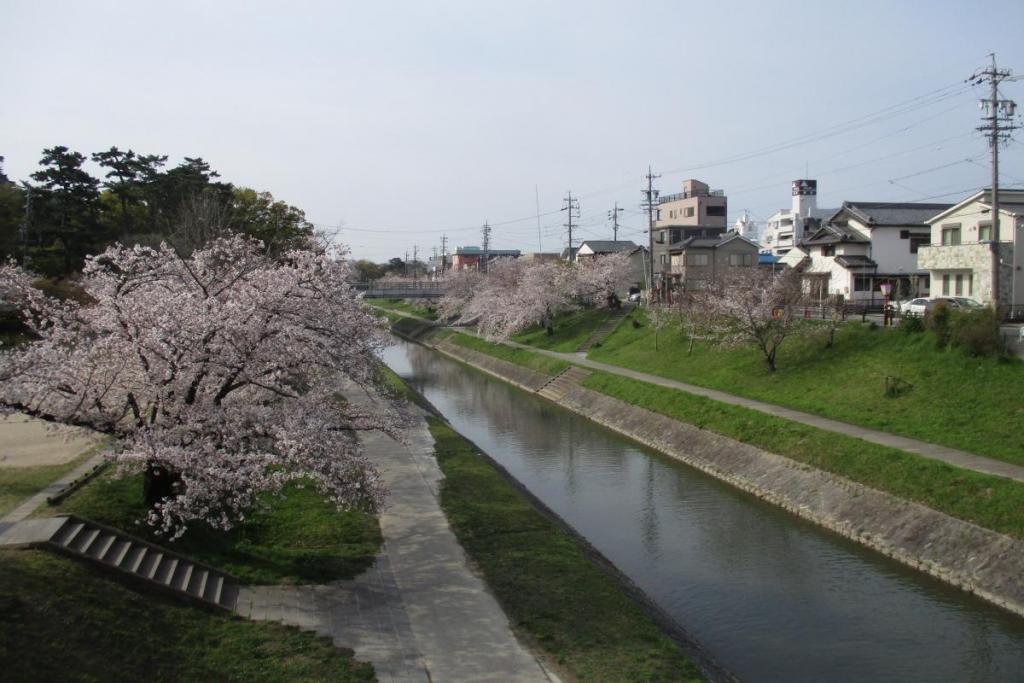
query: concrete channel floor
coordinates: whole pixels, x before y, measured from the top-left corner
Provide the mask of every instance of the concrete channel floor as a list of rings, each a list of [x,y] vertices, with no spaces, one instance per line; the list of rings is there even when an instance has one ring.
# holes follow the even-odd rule
[[[239,614],[258,619],[270,619],[307,628],[331,637],[337,645],[352,648],[358,658],[373,662],[380,681],[492,681],[517,682],[557,680],[515,639],[505,614],[479,577],[472,572],[436,498],[442,475],[433,455],[433,439],[419,414],[407,433],[408,444],[401,444],[380,433],[367,433],[361,438],[368,457],[380,467],[390,494],[380,520],[385,546],[371,570],[353,581],[311,587],[248,587],[239,595]],[[352,392],[353,403],[372,400],[361,392]]]

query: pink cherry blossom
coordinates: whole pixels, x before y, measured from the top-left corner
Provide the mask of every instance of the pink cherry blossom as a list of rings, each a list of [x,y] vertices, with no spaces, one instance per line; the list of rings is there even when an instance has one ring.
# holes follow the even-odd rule
[[[354,386],[369,386],[374,379],[375,352],[388,341],[384,325],[351,292],[347,262],[327,254],[293,250],[278,261],[267,258],[257,241],[233,236],[216,240],[184,259],[166,244],[159,248],[114,246],[87,261],[81,285],[94,302],[88,305],[50,299],[32,286],[32,276],[12,264],[0,266],[0,299],[20,304],[37,341],[0,353],[0,407],[60,423],[85,426],[118,438],[114,459],[133,472],[154,465],[180,475],[178,492],[153,509],[148,520],[166,533],[180,535],[190,521],[201,520],[226,529],[265,492],[277,492],[288,482],[306,477],[338,507],[379,507],[385,494],[378,473],[360,451],[356,431],[377,428],[395,434],[401,422],[400,414],[384,403],[370,410],[340,398]]]

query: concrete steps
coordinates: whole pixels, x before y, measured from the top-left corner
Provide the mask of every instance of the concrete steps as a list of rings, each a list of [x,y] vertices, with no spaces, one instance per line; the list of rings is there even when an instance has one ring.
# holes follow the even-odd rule
[[[633,309],[635,306],[632,302],[622,303],[621,308],[612,311],[604,322],[592,332],[590,336],[583,342],[577,350],[577,352],[584,352],[603,341]]]
[[[196,562],[182,555],[100,524],[72,516],[56,518],[65,520],[48,536],[31,544],[35,547],[50,550],[82,560],[89,561],[120,572],[159,588],[202,603],[229,610],[235,609],[239,592],[239,581],[223,572]]]
[[[560,401],[569,390],[591,374],[591,371],[577,366],[571,366],[554,377],[539,389],[535,392],[548,399],[556,402]]]

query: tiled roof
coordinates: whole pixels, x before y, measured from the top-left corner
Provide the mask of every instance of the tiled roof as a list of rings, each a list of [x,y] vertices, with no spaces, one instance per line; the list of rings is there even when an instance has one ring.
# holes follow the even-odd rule
[[[865,255],[840,255],[835,257],[835,262],[847,268],[854,267],[877,267],[877,263],[875,262],[869,257]]]
[[[606,240],[586,240],[581,243],[579,249],[585,245],[589,247],[592,251],[599,254],[604,253],[613,253],[621,251],[633,250],[637,246],[633,241],[623,240],[618,241]]]
[[[881,226],[910,225],[924,225],[926,220],[951,207],[950,203],[900,203],[847,201],[839,211],[847,209],[865,223]]]
[[[829,244],[843,242],[869,242],[866,238],[858,232],[849,227],[832,224],[826,224],[816,231],[809,237],[801,242],[805,245],[812,245]]]

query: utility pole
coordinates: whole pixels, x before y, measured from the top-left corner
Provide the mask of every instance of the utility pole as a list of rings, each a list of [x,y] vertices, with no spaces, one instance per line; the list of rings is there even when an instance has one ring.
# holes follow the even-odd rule
[[[572,197],[570,190],[564,200],[565,204],[560,211],[566,211],[568,216],[567,223],[564,224],[568,231],[568,243],[567,260],[573,261],[573,240],[572,236],[573,224],[573,219],[579,219],[580,215],[580,209],[579,200]]]
[[[1010,70],[997,68],[995,54],[992,52],[990,66],[974,74],[967,80],[976,85],[987,81],[990,86],[990,98],[979,101],[984,113],[982,117],[983,125],[976,128],[989,138],[991,153],[991,190],[992,238],[991,247],[993,256],[992,283],[993,307],[998,311],[1000,303],[999,291],[1000,249],[999,156],[999,147],[1018,126],[1013,123],[1016,103],[1007,99],[1000,99],[999,84],[1005,81],[1017,80]]]
[[[483,272],[487,272],[490,255],[490,235],[492,230],[487,221],[485,223],[482,227],[482,254],[481,269]]]
[[[649,259],[650,259],[648,276],[651,290],[648,295],[653,295],[654,283],[654,262],[653,245],[654,217],[657,204],[657,200],[659,192],[653,188],[653,181],[661,177],[660,174],[653,174],[650,165],[646,175],[647,187],[641,191],[644,195],[644,200],[642,207],[646,209],[648,213],[649,225],[648,231],[649,239]]]
[[[618,207],[617,202],[615,202],[613,210],[609,210],[608,215],[609,219],[613,221],[613,241],[617,241],[618,221],[618,215],[625,210]]]
[[[404,257],[404,263],[403,274],[407,279],[409,272],[409,253],[406,249]]]
[[[417,280],[417,272],[418,250],[418,245],[414,245],[413,254],[413,277],[414,281]]]
[[[442,235],[441,242],[441,269],[442,275],[446,269],[447,238],[446,235]]]

